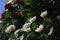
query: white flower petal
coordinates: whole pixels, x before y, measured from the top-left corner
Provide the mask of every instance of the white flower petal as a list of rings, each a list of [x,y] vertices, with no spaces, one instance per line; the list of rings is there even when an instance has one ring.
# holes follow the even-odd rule
[[[6,34],[7,33],[11,33],[10,32],[15,30],[16,26],[15,28],[15,25],[11,25],[6,28],[8,29],[5,29]]]
[[[56,18],[59,20],[60,20],[60,16],[59,14]]]
[[[17,32],[21,32],[23,30],[19,29],[14,32],[15,35],[19,33]]]
[[[43,30],[44,26],[42,24],[36,29],[34,30],[37,32],[41,32]]]
[[[43,17],[47,16],[47,11],[43,11],[45,12],[42,12],[40,16]]]
[[[11,38],[7,39],[9,40],[13,39]]]
[[[42,28],[40,29],[44,28],[44,25],[40,24],[39,28]]]
[[[40,28],[38,28],[34,31],[39,32],[40,32]]]
[[[7,12],[8,10],[9,9],[4,10]]]
[[[35,16],[31,18],[30,18],[29,22],[31,22],[31,23],[35,21],[36,20],[36,16]]]
[[[48,34],[49,35],[51,35],[53,31],[53,27],[52,26]]]
[[[25,23],[23,26],[22,30],[28,32],[26,31],[30,31],[30,27],[31,23]]]
[[[12,6],[14,7],[19,6],[17,5],[19,4],[15,4],[15,5]]]
[[[0,23],[2,23],[2,20],[0,20]]]
[[[21,37],[20,35],[20,40],[23,40],[24,36],[23,34]]]

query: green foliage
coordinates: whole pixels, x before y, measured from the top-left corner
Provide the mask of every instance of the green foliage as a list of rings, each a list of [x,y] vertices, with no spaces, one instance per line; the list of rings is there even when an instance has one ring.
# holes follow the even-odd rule
[[[31,5],[32,4],[32,0],[23,0],[26,6],[27,5]]]
[[[35,29],[38,28],[39,24],[38,26],[38,23],[33,23],[32,26],[34,27],[31,27]]]
[[[11,12],[8,12],[3,15],[7,18],[9,18],[11,16]]]
[[[14,9],[14,10],[9,11],[4,14],[4,17],[6,17],[2,19],[3,22],[2,22],[2,32],[1,33],[2,33],[2,38],[1,38],[2,40],[8,40],[9,38],[11,38],[11,40],[20,40],[20,38],[21,36],[24,35],[24,37],[23,40],[53,40],[54,39],[53,34],[52,35],[48,35],[48,33],[51,27],[53,26],[54,28],[56,25],[60,24],[60,20],[57,20],[56,18],[55,19],[53,19],[49,17],[45,17],[41,19],[40,14],[42,12],[42,9],[43,11],[46,9],[44,3],[41,4],[41,0],[23,0],[22,4],[17,3],[18,4],[16,7],[12,7],[11,9]],[[31,31],[30,32],[24,32],[23,30],[22,32],[19,31],[17,35],[14,35],[14,33],[16,30],[14,32],[8,33],[5,32],[5,30],[9,25],[14,24],[16,26],[16,29],[21,29],[22,27],[25,24],[25,22],[29,22],[29,19],[32,18],[34,16],[40,17],[36,19],[36,21],[31,24]],[[43,24],[44,25],[44,30],[42,32],[35,32],[35,29],[39,27],[40,24]],[[20,10],[22,11],[22,14],[20,16],[17,16],[18,13],[17,12]],[[52,37],[53,39],[50,39]],[[13,3],[14,3],[14,0]],[[14,13],[12,14],[12,13]],[[43,19],[43,21],[42,20]],[[40,20],[38,21],[38,20]],[[17,10],[17,11],[16,11]],[[40,21],[41,20],[41,21]],[[54,33],[54,32],[53,32]]]
[[[14,24],[18,21],[13,19],[11,20],[13,24]]]

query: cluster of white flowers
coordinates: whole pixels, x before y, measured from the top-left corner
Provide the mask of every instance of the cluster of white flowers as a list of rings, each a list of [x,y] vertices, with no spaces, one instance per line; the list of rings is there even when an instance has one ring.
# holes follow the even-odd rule
[[[44,18],[46,15],[47,17],[47,11],[43,11],[45,12],[42,12],[40,16]]]
[[[24,24],[22,30],[27,32],[31,30],[30,26],[32,22],[33,23],[36,19],[36,16],[32,17],[34,18],[30,18],[29,22]],[[40,28],[35,29],[36,32],[41,32],[43,30],[44,26],[44,25],[41,24],[39,27]]]
[[[20,31],[22,30],[23,31],[27,32],[31,31],[30,25],[32,25],[30,24],[36,20],[36,16],[35,16],[29,20],[29,22],[24,24],[22,28],[23,29],[19,29],[14,32],[14,34],[16,34]],[[8,27],[7,28],[5,31],[5,32],[9,33],[15,29],[15,26],[13,25],[11,25]]]
[[[30,25],[32,24],[30,23],[25,23],[23,26],[22,30],[27,32],[31,30]]]
[[[29,19],[30,24],[31,23],[35,21],[36,20],[36,16],[34,16],[34,17]]]
[[[40,32],[44,29],[44,25],[41,24],[37,29],[35,29],[36,32]]]
[[[6,0],[7,4],[12,3],[13,0]]]
[[[31,22],[32,23],[36,20],[36,16],[35,16],[31,18],[30,18],[28,23],[25,23],[22,28],[23,31],[27,32],[31,31],[30,24],[31,26]]]
[[[8,28],[4,30],[6,31],[4,32],[9,33],[15,30],[16,26],[15,28],[15,25],[11,25],[7,27]]]
[[[28,23],[25,23],[22,28],[23,29],[19,29],[14,32],[15,36],[18,32],[23,31],[27,32],[31,31],[30,24],[31,26],[31,22],[32,24],[35,20],[36,22],[36,16],[35,16],[31,18],[30,18]],[[15,26],[13,25],[11,25],[8,27],[7,28],[5,31],[5,32],[9,33],[14,30],[15,30]],[[43,30],[44,26],[44,25],[41,24],[36,30],[35,28],[35,32],[41,32]],[[40,16],[43,17],[45,17],[47,15],[47,11],[43,11],[45,12],[42,12]]]

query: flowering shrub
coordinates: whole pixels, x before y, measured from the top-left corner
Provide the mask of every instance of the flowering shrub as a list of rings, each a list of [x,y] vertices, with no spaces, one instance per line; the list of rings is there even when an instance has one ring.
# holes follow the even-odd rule
[[[0,35],[1,40],[60,40],[60,36],[59,31],[60,33],[59,29],[60,31],[60,26],[59,28],[60,24],[60,18],[59,14],[60,16],[59,12],[60,12],[58,8],[59,8],[59,5],[56,5],[60,3],[56,3],[59,1],[55,1],[51,0],[52,1],[48,0],[5,0],[7,1],[7,5],[5,7],[4,17],[0,23],[1,28],[0,29],[1,30],[3,31],[0,31],[1,37]]]

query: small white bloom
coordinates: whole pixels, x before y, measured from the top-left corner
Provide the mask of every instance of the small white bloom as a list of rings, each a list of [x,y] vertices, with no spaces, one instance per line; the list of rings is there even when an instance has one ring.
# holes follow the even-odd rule
[[[2,23],[2,20],[0,20],[0,23]]]
[[[11,38],[7,39],[9,40],[13,39]]]
[[[23,30],[19,29],[14,32],[15,35],[19,33],[17,32],[21,32]]]
[[[52,26],[48,34],[49,35],[51,35],[53,31],[53,27]]]
[[[24,36],[23,34],[21,37],[20,35],[20,40],[23,40]]]
[[[60,16],[59,14],[56,18],[59,20],[60,20]]]
[[[47,11],[43,11],[45,12],[42,12],[40,16],[43,17],[47,16]]]
[[[9,9],[4,10],[7,12],[8,10]]]
[[[19,6],[17,5],[19,4],[15,4],[15,5],[12,6],[14,7]]]
[[[13,0],[6,0],[7,4],[11,3]]]
[[[43,29],[45,27],[41,24],[35,31],[37,32],[41,32]]]
[[[15,25],[10,25],[10,27],[9,25],[5,31],[6,33],[10,33],[10,32],[15,30]]]
[[[44,28],[44,25],[40,24],[39,28],[42,28],[40,29]]]
[[[30,23],[25,23],[23,26],[22,30],[27,32],[31,30],[30,25],[32,24]]]
[[[10,38],[7,40],[15,40],[11,38]]]
[[[30,18],[29,22],[31,22],[31,23],[35,21],[36,20],[36,16],[32,17],[34,18]]]

